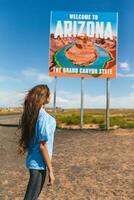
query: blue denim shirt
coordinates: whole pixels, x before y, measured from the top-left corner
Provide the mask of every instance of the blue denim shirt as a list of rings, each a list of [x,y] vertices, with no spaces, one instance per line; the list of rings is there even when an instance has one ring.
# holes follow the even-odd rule
[[[54,118],[45,111],[45,109],[41,108],[39,112],[39,113],[36,124],[35,129],[34,136],[29,146],[27,155],[26,160],[26,167],[30,169],[37,169],[42,170],[47,168],[46,164],[44,160],[41,152],[40,149],[39,145],[40,141],[47,141],[47,146],[48,152],[50,159],[52,158],[53,148],[54,137],[54,133],[56,128],[56,122],[55,118]]]

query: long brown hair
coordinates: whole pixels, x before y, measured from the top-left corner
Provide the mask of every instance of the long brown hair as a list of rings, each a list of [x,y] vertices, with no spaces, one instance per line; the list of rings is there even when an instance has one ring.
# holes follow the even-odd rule
[[[20,119],[19,125],[20,133],[21,133],[19,141],[19,153],[24,153],[26,152],[33,137],[36,123],[38,116],[39,111],[42,105],[44,105],[49,102],[47,102],[47,98],[49,97],[50,93],[50,91],[47,85],[39,84],[41,85],[38,85],[29,90],[25,98],[23,107],[23,111],[22,115]]]

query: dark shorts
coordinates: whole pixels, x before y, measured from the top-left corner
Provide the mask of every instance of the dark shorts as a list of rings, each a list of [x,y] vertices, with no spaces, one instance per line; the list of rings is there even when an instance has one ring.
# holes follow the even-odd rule
[[[25,195],[24,200],[37,200],[37,199],[39,196],[44,184],[46,176],[46,170],[45,170],[29,169],[30,176],[26,191]]]

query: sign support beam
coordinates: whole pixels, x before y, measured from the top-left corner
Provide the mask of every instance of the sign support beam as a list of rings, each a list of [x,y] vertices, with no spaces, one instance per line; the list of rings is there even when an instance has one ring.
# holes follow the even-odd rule
[[[53,107],[54,113],[54,117],[56,117],[56,92],[57,80],[57,76],[53,77],[55,78],[54,91],[54,102]]]
[[[109,104],[110,106],[110,90],[109,92],[110,86],[110,80],[108,77],[106,80],[106,130],[109,130],[110,128],[110,111],[109,106],[110,108]]]
[[[81,77],[81,103],[80,116],[80,128],[82,131],[83,127],[83,93],[84,95],[83,89],[84,77]]]

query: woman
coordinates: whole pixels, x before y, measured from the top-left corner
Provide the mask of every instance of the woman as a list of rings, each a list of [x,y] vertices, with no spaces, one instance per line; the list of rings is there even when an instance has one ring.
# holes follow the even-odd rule
[[[55,179],[54,177],[52,165],[51,161],[53,149],[54,134],[56,126],[56,122],[54,118],[46,112],[45,107],[45,105],[49,103],[50,99],[50,93],[49,89],[47,85],[37,85],[30,90],[26,96],[24,102],[24,107],[22,116],[20,122],[21,137],[19,141],[19,145],[21,150],[24,154],[27,150],[26,162],[26,166],[29,170],[30,176],[25,195],[24,200],[36,200],[38,197],[41,191],[45,181],[46,174],[46,170],[48,171],[49,181],[49,185],[53,184]]]

